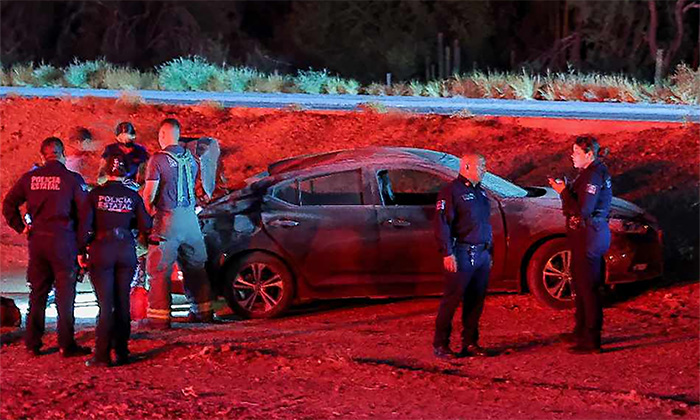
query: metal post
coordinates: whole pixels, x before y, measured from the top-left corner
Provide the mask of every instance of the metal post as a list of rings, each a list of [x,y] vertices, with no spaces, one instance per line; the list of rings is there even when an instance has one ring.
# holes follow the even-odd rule
[[[443,79],[445,74],[443,53],[444,55],[444,37],[443,33],[438,33],[437,57],[438,69],[438,75],[439,79]]]

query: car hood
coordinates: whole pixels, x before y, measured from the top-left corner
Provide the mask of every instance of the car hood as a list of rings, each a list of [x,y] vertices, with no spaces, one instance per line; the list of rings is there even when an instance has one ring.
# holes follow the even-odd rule
[[[610,216],[613,218],[632,219],[643,219],[650,222],[656,222],[656,220],[642,208],[631,202],[613,196],[611,204],[611,212]],[[561,201],[559,195],[551,187],[527,187],[528,191],[534,194],[526,199],[536,201],[538,205],[549,208],[561,210]]]

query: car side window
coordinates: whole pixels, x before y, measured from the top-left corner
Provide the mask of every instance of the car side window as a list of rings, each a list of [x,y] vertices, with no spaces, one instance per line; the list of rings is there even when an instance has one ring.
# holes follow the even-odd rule
[[[360,170],[355,170],[336,173],[317,177],[294,181],[278,188],[273,192],[273,196],[288,203],[303,206],[338,205],[364,205],[364,198],[361,173]]]
[[[424,171],[409,169],[389,169],[387,170],[380,170],[377,174],[377,178],[380,192],[384,205],[415,206],[435,205],[439,191],[447,182],[437,175]]]

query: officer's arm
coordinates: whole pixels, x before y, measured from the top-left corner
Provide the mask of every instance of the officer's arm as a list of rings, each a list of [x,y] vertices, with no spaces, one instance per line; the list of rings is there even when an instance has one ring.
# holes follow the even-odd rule
[[[577,193],[580,212],[582,219],[586,219],[590,217],[594,209],[602,188],[603,186],[603,179],[601,175],[598,171],[593,171],[587,179],[580,183],[579,190]]]
[[[145,206],[149,214],[154,214],[154,203],[158,189],[159,181],[146,180],[144,186],[143,193],[143,198]]]
[[[147,235],[150,230],[152,226],[152,218],[146,210],[143,200],[137,195],[135,210],[136,221],[138,230],[141,235]]]
[[[565,215],[578,215],[578,205],[577,200],[575,195],[572,191],[572,185],[567,185],[560,194],[560,196],[562,203],[562,209]]]
[[[79,248],[82,252],[87,245],[89,233],[92,227],[92,219],[90,216],[91,208],[88,197],[87,185],[82,177],[78,175],[73,191],[73,199],[75,203],[78,216],[77,224],[78,242]]]
[[[454,219],[454,207],[450,188],[444,188],[438,195],[438,200],[436,206],[436,211],[434,219],[434,232],[437,240],[440,253],[444,256],[450,256],[453,252],[453,243],[451,231],[451,227]]]
[[[154,210],[153,206],[158,190],[161,173],[160,168],[156,159],[158,155],[154,155],[149,160],[146,169],[144,188],[142,192],[142,195],[145,207],[149,214],[154,214]]]
[[[7,194],[3,202],[3,210],[2,208],[3,215],[8,225],[13,229],[19,233],[22,233],[25,229],[25,225],[20,212],[20,207],[26,200],[26,194],[24,186],[24,177],[21,177],[15,184]]]
[[[86,209],[84,211],[85,223],[80,225],[80,230],[78,234],[78,243],[79,251],[81,254],[86,252],[86,249],[89,244],[91,240],[91,235],[94,231],[94,217],[95,219],[94,210],[95,206],[94,199],[94,193],[89,193],[87,201],[85,205]]]

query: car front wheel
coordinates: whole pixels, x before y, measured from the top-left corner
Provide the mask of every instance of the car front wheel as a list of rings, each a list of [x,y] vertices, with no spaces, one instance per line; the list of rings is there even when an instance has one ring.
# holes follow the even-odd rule
[[[529,262],[527,270],[527,283],[532,294],[542,303],[554,309],[568,309],[574,306],[574,293],[572,285],[572,263],[571,251],[565,238],[557,238],[545,243],[536,250]]]
[[[225,296],[228,304],[234,312],[245,318],[271,318],[282,314],[291,304],[294,293],[294,283],[291,274],[283,262],[275,257],[264,253],[256,252],[245,256],[235,264],[228,271],[225,283]]]

